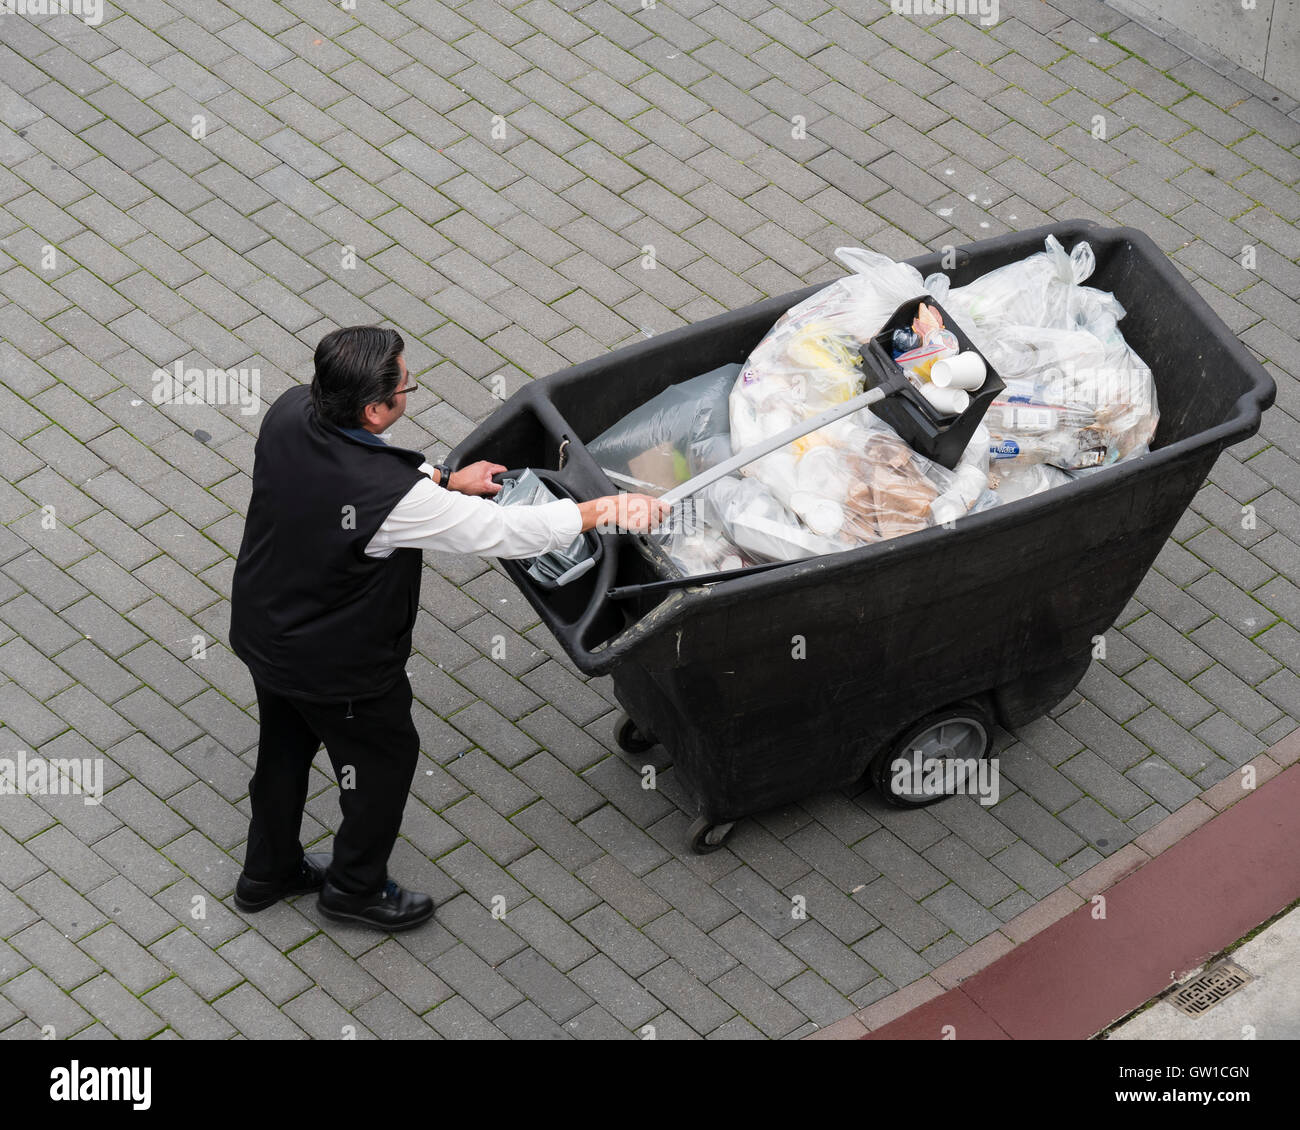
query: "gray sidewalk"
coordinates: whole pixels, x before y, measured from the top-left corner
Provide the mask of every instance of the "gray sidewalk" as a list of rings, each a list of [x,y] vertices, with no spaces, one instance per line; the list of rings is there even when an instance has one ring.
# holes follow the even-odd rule
[[[0,14],[0,754],[105,759],[105,798],[0,796],[0,1032],[7,1036],[230,1037],[647,1037],[801,1037],[854,1013],[952,960],[1197,798],[1298,725],[1300,714],[1300,316],[1300,113],[1295,102],[1242,75],[1225,77],[1093,0],[1001,0],[999,21],[895,16],[884,0],[670,0],[377,3],[121,0],[100,25]],[[616,753],[609,681],[581,679],[504,575],[486,562],[429,555],[410,671],[424,750],[392,874],[440,899],[436,925],[392,938],[321,922],[309,898],[246,918],[233,909],[257,731],[252,681],[226,647],[229,589],[260,415],[227,406],[154,404],[156,367],[257,368],[264,401],[309,375],[314,343],[334,325],[381,321],[401,329],[418,384],[397,439],[440,457],[519,384],[624,343],[841,273],[830,252],[859,243],[899,257],[1076,216],[1145,229],[1278,380],[1278,401],[1258,436],[1223,456],[1076,693],[1050,717],[1002,738],[1003,800],[990,810],[965,797],[904,814],[866,794],[830,794],[739,824],[725,850],[700,858],[683,849],[688,817],[661,749],[657,792],[641,789],[640,761]],[[336,786],[321,753],[303,839],[326,844],[337,819]]]

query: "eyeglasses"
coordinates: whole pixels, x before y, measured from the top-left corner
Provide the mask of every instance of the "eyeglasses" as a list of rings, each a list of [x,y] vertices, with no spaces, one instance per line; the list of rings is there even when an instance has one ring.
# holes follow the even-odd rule
[[[394,391],[393,396],[408,393],[406,392],[417,390],[419,386],[413,381],[408,384]]]

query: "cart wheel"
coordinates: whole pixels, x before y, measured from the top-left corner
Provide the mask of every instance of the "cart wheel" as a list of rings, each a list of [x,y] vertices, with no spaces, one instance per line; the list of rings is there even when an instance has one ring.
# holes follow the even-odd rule
[[[693,822],[688,831],[688,840],[693,851],[699,854],[706,854],[720,849],[735,826],[735,822],[712,824],[704,816],[700,816]]]
[[[643,753],[653,748],[657,743],[652,737],[644,735],[639,731],[630,717],[625,713],[621,713],[616,721],[615,734],[616,741],[620,748],[626,752],[634,754]]]
[[[888,751],[876,759],[871,770],[872,780],[884,801],[897,807],[923,807],[963,791],[962,787],[971,771],[969,765],[964,768],[958,763],[984,759],[990,751],[992,724],[987,712],[976,703],[961,703],[930,714],[910,727]],[[956,761],[953,772],[943,774],[941,792],[926,787],[926,777],[931,774],[933,763],[939,759]],[[939,783],[935,777],[930,785]]]

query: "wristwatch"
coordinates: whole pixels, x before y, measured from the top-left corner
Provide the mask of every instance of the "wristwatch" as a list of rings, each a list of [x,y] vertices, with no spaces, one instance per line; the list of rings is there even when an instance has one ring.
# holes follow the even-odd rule
[[[434,470],[438,472],[439,477],[438,484],[446,489],[450,489],[449,483],[452,472],[450,466],[444,463],[434,465]]]

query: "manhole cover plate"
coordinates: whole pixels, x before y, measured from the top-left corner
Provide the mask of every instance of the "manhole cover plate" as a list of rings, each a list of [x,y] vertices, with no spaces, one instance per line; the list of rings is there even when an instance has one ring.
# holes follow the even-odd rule
[[[1206,970],[1178,989],[1169,999],[1174,1006],[1187,1015],[1196,1017],[1204,1014],[1252,980],[1251,975],[1231,961],[1225,961]]]

